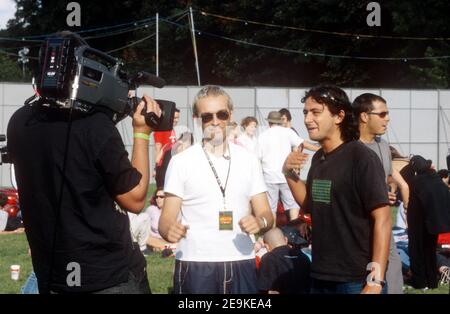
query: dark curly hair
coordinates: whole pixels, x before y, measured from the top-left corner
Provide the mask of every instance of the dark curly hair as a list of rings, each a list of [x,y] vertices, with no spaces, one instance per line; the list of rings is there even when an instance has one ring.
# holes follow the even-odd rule
[[[318,85],[305,92],[305,96],[301,100],[303,104],[310,97],[317,102],[326,106],[332,115],[338,115],[341,110],[346,114],[339,126],[341,134],[341,138],[345,143],[354,140],[358,140],[360,135],[358,127],[358,123],[354,116],[350,100],[344,90],[334,85]]]

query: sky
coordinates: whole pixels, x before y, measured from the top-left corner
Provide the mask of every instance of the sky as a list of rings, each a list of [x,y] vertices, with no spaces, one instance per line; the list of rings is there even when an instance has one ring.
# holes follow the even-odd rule
[[[16,4],[14,0],[0,0],[0,29],[4,29],[6,28],[6,24],[9,19],[13,18],[16,10]]]

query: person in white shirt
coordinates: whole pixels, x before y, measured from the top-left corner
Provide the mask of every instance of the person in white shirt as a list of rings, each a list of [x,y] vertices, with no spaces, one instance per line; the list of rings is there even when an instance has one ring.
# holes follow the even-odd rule
[[[167,171],[164,190],[166,197],[159,225],[159,231],[163,238],[170,242],[179,242],[175,253],[174,292],[178,294],[215,293],[257,293],[255,254],[253,248],[253,234],[270,229],[273,223],[261,169],[257,159],[241,147],[227,141],[226,128],[230,120],[233,108],[231,98],[221,87],[209,85],[202,88],[197,94],[194,100],[193,113],[195,118],[200,118],[203,134],[203,141],[194,145],[172,158]]]
[[[258,138],[258,156],[261,162],[265,181],[268,189],[268,194],[270,206],[275,220],[279,198],[280,199],[286,212],[289,211],[289,216],[291,220],[298,218],[300,209],[298,204],[296,203],[288,186],[284,175],[282,172],[282,167],[286,158],[294,150],[298,149],[302,143],[303,147],[314,151],[318,150],[318,147],[308,142],[298,136],[292,129],[283,127],[281,114],[277,111],[271,111],[266,119],[269,123],[269,129],[265,130]]]
[[[258,124],[258,122],[256,118],[251,116],[248,116],[241,121],[241,127],[243,128],[244,132],[238,137],[237,141],[243,145],[248,151],[256,155],[257,155],[258,152],[257,147],[257,141],[256,132]]]
[[[149,219],[149,234],[147,240],[147,245],[155,251],[161,251],[166,248],[176,249],[176,244],[170,243],[164,240],[160,234],[158,228],[161,213],[164,203],[165,194],[162,188],[157,188],[150,202],[151,205],[146,209],[144,214],[148,215]]]

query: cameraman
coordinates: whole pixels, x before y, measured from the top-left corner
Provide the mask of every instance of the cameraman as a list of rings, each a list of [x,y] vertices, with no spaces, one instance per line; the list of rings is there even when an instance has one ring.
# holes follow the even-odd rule
[[[146,270],[146,262],[138,247],[134,247],[131,239],[128,215],[120,207],[137,214],[144,208],[149,179],[149,136],[152,130],[146,123],[141,111],[147,103],[147,112],[161,113],[159,106],[154,100],[144,95],[133,116],[134,139],[131,164],[119,133],[111,119],[105,113],[97,112],[87,115],[74,110],[54,108],[41,105],[25,105],[15,112],[9,121],[7,133],[9,151],[14,164],[27,238],[31,249],[33,267],[37,276],[40,293],[96,292],[101,293],[150,293]]]

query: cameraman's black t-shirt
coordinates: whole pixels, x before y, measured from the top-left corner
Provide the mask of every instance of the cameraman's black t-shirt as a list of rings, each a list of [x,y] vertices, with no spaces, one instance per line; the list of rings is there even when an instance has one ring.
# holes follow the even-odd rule
[[[120,136],[113,122],[104,114],[98,113],[82,117],[77,112],[73,113],[66,167],[63,172],[63,162],[68,126],[68,111],[38,107],[24,106],[14,113],[8,125],[8,146],[15,168],[24,223],[33,258],[33,266],[39,281],[40,292],[51,290],[58,292],[82,292],[100,290],[127,281],[132,266],[145,267],[145,258],[133,250],[128,217],[124,211],[116,209],[113,196],[128,192],[140,182],[141,175],[131,164]],[[64,173],[65,179],[62,202],[58,223],[56,220],[59,195]],[[53,253],[54,257],[51,285],[47,286],[51,261]],[[79,287],[76,279],[78,268],[80,273]],[[57,226],[56,242],[54,243],[55,226]]]
[[[370,212],[375,209],[389,204],[386,184],[381,162],[376,154],[359,141],[352,141],[341,145],[328,154],[324,154],[322,149],[315,153],[307,179],[307,195],[304,208],[312,213],[312,256],[311,277],[316,279],[341,282],[350,282],[363,280],[366,275],[366,265],[371,262],[372,254],[373,226]]]

